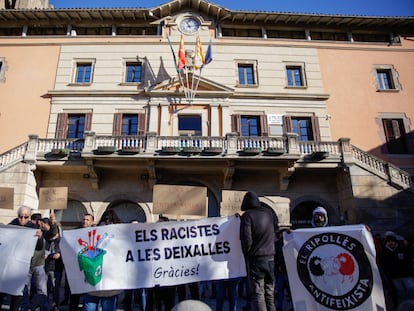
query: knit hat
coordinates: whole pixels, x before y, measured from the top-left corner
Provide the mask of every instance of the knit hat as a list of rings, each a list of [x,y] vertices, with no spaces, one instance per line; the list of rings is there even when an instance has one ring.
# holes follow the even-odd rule
[[[397,237],[394,235],[389,235],[385,236],[385,242],[392,241],[396,242],[397,241]]]
[[[311,223],[313,227],[325,227],[328,223],[328,215],[326,209],[320,206],[319,206],[315,208],[312,213],[313,216],[312,217]],[[323,223],[318,220],[320,219],[317,219],[316,215],[322,215],[324,216],[324,220]]]
[[[396,237],[396,234],[392,231],[389,231],[385,232],[385,236],[384,234],[385,237],[392,236]]]
[[[314,215],[317,214],[322,214],[326,216],[327,216],[327,212],[326,209],[320,206],[319,206],[314,209],[312,214]]]

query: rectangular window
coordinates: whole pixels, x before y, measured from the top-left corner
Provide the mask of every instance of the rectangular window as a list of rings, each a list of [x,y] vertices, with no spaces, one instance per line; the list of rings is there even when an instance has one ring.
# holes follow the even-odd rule
[[[76,72],[75,83],[82,84],[87,84],[91,83],[92,73],[92,63],[77,63],[76,66]]]
[[[122,126],[121,135],[137,135],[138,131],[138,114],[123,114],[122,117]]]
[[[180,115],[178,118],[178,131],[180,136],[200,136],[202,135],[202,131],[201,116],[197,115]]]
[[[83,114],[69,114],[68,117],[68,123],[67,138],[83,138],[84,134],[85,126],[85,115]]]
[[[392,74],[391,70],[387,69],[378,69],[377,72],[377,76],[379,88],[381,90],[388,90],[395,89],[395,87],[393,83]]]
[[[238,76],[239,80],[238,82],[240,86],[245,86],[254,85],[256,84],[254,72],[254,65],[252,64],[238,64]]]
[[[114,114],[113,129],[113,135],[116,136],[140,135],[145,135],[146,129],[146,117],[145,113],[138,113],[140,112],[135,113],[131,112],[127,113],[118,112]]]
[[[300,66],[286,66],[287,84],[290,87],[297,87],[304,86],[302,72],[302,67]]]
[[[293,116],[285,115],[283,119],[284,119],[283,124],[284,132],[287,133],[291,132],[292,133],[297,133],[299,141],[320,141],[320,135],[318,118],[315,116]]]
[[[80,150],[83,148],[83,140],[85,131],[91,131],[92,112],[81,113],[77,113],[69,114],[64,112],[57,115],[57,120],[55,137],[59,139],[63,139],[70,138],[77,139],[77,141],[72,143],[75,145],[68,146],[68,148]]]
[[[391,154],[404,154],[408,153],[407,143],[406,138],[406,133],[404,125],[403,119],[382,119],[386,139],[388,152]]]
[[[401,86],[398,79],[398,73],[394,66],[387,64],[381,65],[374,65],[372,72],[374,78],[377,91],[382,92],[395,92],[401,90]]]
[[[6,62],[4,57],[0,57],[0,82],[5,82],[5,73],[6,69],[7,65],[6,67]]]
[[[241,116],[241,136],[259,136],[260,130],[260,121],[258,116]]]
[[[268,128],[267,115],[258,113],[257,115],[245,115],[235,114],[231,116],[231,126],[232,132],[236,133],[240,136],[268,136]]]
[[[313,140],[313,136],[311,123],[310,118],[302,118],[292,117],[291,121],[292,123],[292,132],[293,132],[299,135],[298,136],[299,141],[311,141]]]
[[[133,62],[127,62],[126,65],[126,73],[125,82],[134,83],[139,83],[141,82],[142,72],[142,65],[141,63]]]

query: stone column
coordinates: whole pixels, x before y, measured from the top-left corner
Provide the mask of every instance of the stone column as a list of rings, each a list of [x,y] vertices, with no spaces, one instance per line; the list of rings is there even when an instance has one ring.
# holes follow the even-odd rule
[[[298,135],[295,133],[288,133],[286,134],[287,140],[287,151],[289,155],[300,155],[301,152],[300,151],[298,141]]]
[[[93,151],[96,147],[96,139],[95,132],[91,131],[87,131],[86,133],[85,131],[84,149],[83,147],[82,153],[93,153]]]
[[[37,149],[39,136],[37,135],[29,135],[29,141],[28,143],[26,152],[23,159],[25,160],[23,161],[30,164],[34,164],[36,161]]]
[[[238,137],[237,133],[228,133],[226,134],[227,146],[227,154],[236,154],[238,150],[237,141],[237,137]]]

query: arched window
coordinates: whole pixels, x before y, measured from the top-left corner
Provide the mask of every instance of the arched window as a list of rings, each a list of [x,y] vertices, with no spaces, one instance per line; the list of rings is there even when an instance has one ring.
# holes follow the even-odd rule
[[[133,221],[137,221],[141,223],[145,223],[147,221],[146,216],[144,210],[136,203],[127,201],[123,201],[121,202],[117,202],[113,204],[111,204],[109,208],[114,209],[118,216],[124,224],[125,223],[129,223]]]
[[[60,223],[63,229],[70,229],[78,227],[82,224],[83,215],[88,212],[84,205],[80,201],[72,200],[68,200],[67,209],[59,210],[55,210],[56,220],[59,224]]]
[[[301,203],[294,207],[293,211],[291,213],[291,219],[292,227],[293,229],[302,228],[308,228],[312,227],[311,223],[312,219],[312,214],[313,210],[318,206],[322,206],[320,205],[322,204],[315,201],[305,201]]]

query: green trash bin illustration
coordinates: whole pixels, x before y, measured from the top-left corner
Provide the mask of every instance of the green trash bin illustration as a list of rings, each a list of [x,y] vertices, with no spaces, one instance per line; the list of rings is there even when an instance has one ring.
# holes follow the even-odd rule
[[[100,282],[102,278],[103,257],[106,253],[106,251],[102,249],[90,250],[86,249],[81,250],[78,254],[78,262],[80,270],[84,272],[86,282],[93,286]]]

